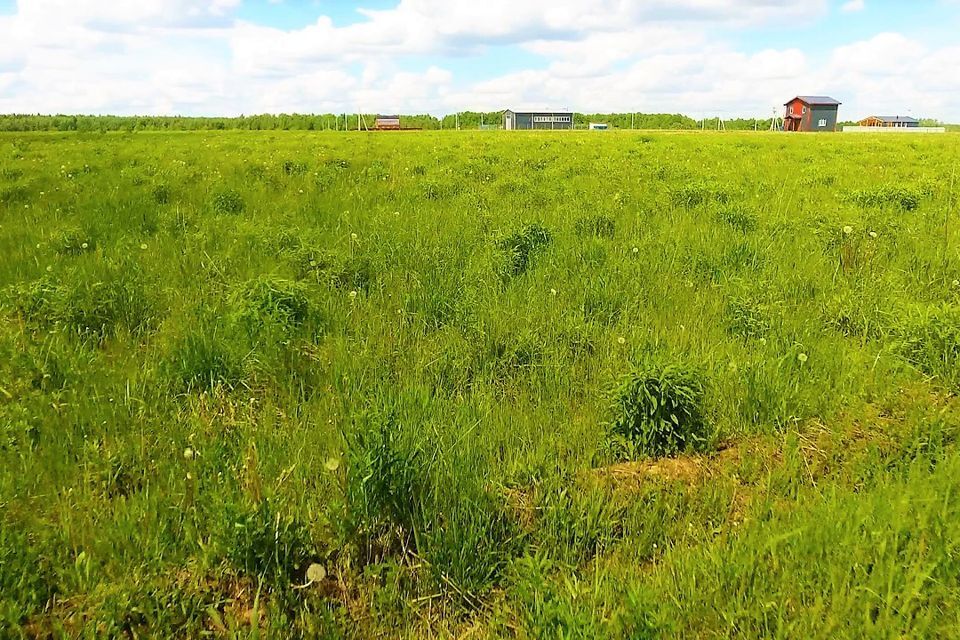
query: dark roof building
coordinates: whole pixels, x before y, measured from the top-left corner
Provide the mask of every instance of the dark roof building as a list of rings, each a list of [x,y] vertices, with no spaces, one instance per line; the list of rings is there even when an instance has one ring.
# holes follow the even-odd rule
[[[399,115],[378,115],[375,121],[375,130],[398,130],[401,128],[400,117]]]
[[[573,129],[573,113],[568,111],[515,111],[507,109],[503,113],[503,129],[508,130],[568,130]]]
[[[838,109],[841,103],[833,98],[826,96],[798,96],[785,103],[786,111],[784,118],[784,131],[835,131],[838,119]]]
[[[857,125],[867,127],[885,127],[908,128],[916,128],[920,126],[920,121],[915,118],[907,116],[871,116],[859,122]]]

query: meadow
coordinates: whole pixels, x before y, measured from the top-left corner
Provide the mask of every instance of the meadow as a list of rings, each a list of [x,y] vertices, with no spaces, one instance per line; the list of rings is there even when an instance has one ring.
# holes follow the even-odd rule
[[[766,133],[543,132],[0,133],[0,636],[9,637],[921,638],[954,637],[960,625],[960,194],[958,136],[797,135]]]

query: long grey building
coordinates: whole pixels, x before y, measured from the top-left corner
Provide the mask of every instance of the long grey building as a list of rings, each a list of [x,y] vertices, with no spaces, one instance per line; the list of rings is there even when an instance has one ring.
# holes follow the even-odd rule
[[[573,113],[568,111],[515,111],[508,109],[503,112],[503,129],[508,130],[568,130],[573,129]]]

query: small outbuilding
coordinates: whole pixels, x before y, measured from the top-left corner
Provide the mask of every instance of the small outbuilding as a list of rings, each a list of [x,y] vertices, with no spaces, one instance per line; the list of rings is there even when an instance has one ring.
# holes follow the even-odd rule
[[[573,130],[573,113],[569,111],[515,111],[508,109],[503,112],[503,129],[508,130]]]
[[[871,116],[858,122],[858,125],[864,127],[877,127],[912,128],[917,128],[921,125],[919,120],[908,116]]]
[[[378,115],[375,120],[374,130],[401,130],[400,116],[398,115]]]
[[[798,96],[784,104],[786,108],[783,131],[830,132],[836,131],[840,102],[828,96]]]

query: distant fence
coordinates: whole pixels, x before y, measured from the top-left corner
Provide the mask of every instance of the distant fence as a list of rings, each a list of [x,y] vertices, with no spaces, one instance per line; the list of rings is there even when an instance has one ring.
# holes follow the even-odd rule
[[[943,127],[880,127],[858,126],[843,126],[843,132],[864,133],[921,133],[928,134],[945,133],[946,129]]]

